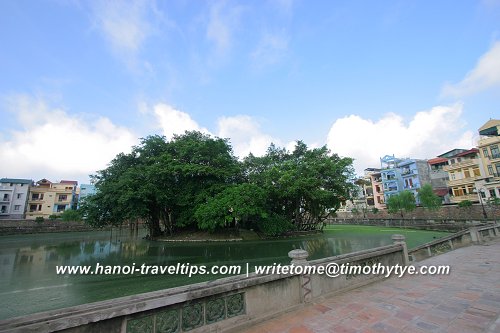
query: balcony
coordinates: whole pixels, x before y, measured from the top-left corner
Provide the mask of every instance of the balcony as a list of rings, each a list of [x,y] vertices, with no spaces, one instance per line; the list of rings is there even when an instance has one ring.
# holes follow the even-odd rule
[[[479,202],[479,198],[477,194],[465,194],[467,195],[457,196],[450,196],[450,199],[451,203],[458,203],[467,200],[473,202]]]
[[[479,164],[477,159],[468,159],[470,160],[466,160],[449,165],[447,165],[443,167],[443,171],[449,172],[449,171],[463,168],[467,167],[478,166]]]
[[[414,170],[408,169],[404,169],[401,174],[404,178],[404,176],[415,175],[416,173],[416,171]]]
[[[453,180],[449,180],[446,182],[448,187],[458,186],[463,185],[473,185],[475,181],[475,178],[473,177],[469,177],[471,178],[457,179]]]

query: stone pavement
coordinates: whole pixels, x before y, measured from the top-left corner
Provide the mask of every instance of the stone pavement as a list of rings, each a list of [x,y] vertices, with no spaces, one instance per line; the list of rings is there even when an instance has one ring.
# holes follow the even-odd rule
[[[394,277],[350,291],[319,300],[303,308],[264,322],[243,332],[287,332],[291,333],[308,332],[360,332],[364,333],[379,332],[447,332],[451,333],[470,332],[500,332],[500,243],[498,240],[487,244],[467,247],[421,261],[416,265],[451,265],[450,275],[430,276],[416,275],[400,278]]]

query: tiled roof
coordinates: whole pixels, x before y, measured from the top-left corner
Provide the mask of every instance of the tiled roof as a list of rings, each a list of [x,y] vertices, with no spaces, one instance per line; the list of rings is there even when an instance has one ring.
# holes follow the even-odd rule
[[[466,151],[458,154],[453,157],[458,157],[465,156],[471,154],[475,154],[479,153],[479,150],[477,148],[473,148],[471,149]]]
[[[67,184],[74,185],[78,185],[78,182],[76,181],[66,180],[62,180],[61,179],[60,184]]]
[[[439,188],[441,189],[435,189],[433,190],[435,194],[441,197],[442,197],[448,194],[448,189],[444,188]]]
[[[448,160],[445,158],[438,157],[436,158],[430,159],[428,160],[428,164],[432,165],[435,164],[446,163]]]

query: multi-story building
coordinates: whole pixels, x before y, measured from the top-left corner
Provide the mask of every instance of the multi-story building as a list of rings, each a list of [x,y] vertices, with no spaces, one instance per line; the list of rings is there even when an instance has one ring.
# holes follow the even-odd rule
[[[417,205],[419,203],[418,194],[419,189],[425,184],[431,183],[430,170],[427,161],[415,159],[402,159],[387,155],[380,159],[382,168],[381,175],[383,187],[384,201],[386,202],[391,195],[394,195],[406,190],[412,192],[415,197]]]
[[[32,184],[32,180],[22,179],[2,178],[0,181],[0,219],[24,219],[26,208],[30,185]]]
[[[36,183],[36,185],[31,187],[28,200],[28,209],[25,218],[32,219],[39,217],[47,218],[52,215],[57,215],[69,209],[76,208],[77,202],[76,190],[78,185],[77,181],[71,181],[63,180],[58,183],[53,183],[46,179],[42,179]]]
[[[385,204],[384,193],[383,189],[382,178],[380,169],[374,169],[374,171],[369,175],[372,186],[374,205],[375,208],[380,209],[384,209],[386,208]]]
[[[78,199],[78,208],[79,206],[81,201],[85,199],[87,197],[95,194],[96,193],[96,189],[95,185],[91,184],[81,184],[79,188]]]
[[[380,171],[379,169],[373,168],[368,168],[364,170],[363,185],[365,201],[366,207],[370,209],[374,207],[375,207],[375,201],[374,192],[371,175]]]
[[[403,186],[401,174],[398,164],[404,160],[397,158],[394,156],[387,155],[380,159],[382,169],[381,170],[381,179],[384,196],[384,202],[387,202],[388,198],[393,195],[397,194],[403,190]]]
[[[403,190],[407,190],[411,192],[414,196],[417,204],[420,204],[418,194],[419,189],[426,184],[431,184],[430,170],[427,161],[423,160],[413,159],[408,159],[401,162],[399,166],[401,173],[403,185]]]
[[[448,164],[448,159],[441,157],[436,157],[427,161],[429,165],[430,173],[430,177],[431,185],[435,193],[442,198],[443,203],[450,203],[450,196],[448,190],[447,184],[448,178],[448,173],[442,169]]]
[[[476,183],[476,190],[481,196],[481,200],[488,200],[493,197],[500,198],[500,120],[495,119],[491,119],[479,129],[480,139],[478,143],[479,155],[482,164],[484,168],[484,175]]]
[[[467,200],[473,202],[478,202],[478,197],[475,183],[477,179],[481,178],[484,173],[482,170],[482,163],[479,157],[479,149],[473,148],[469,150],[461,149],[455,149],[449,152],[439,156],[440,158],[447,153],[448,164],[443,167],[443,171],[447,172],[449,179],[447,182],[447,186],[451,195],[450,199],[451,203],[459,203],[462,201]]]

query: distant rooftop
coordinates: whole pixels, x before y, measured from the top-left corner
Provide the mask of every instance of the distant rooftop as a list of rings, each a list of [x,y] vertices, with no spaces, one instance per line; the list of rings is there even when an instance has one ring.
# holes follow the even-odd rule
[[[1,178],[0,181],[0,183],[7,183],[24,184],[31,184],[32,182],[32,180],[28,179],[24,179],[6,178]]]
[[[445,158],[439,157],[435,157],[437,158],[430,159],[428,160],[428,164],[433,165],[437,164],[446,163],[448,160]]]
[[[483,125],[479,130],[479,134],[485,136],[499,136],[499,134],[500,120],[496,119],[491,119]]]
[[[60,184],[78,185],[78,182],[77,181],[67,180],[62,180],[61,179]]]

